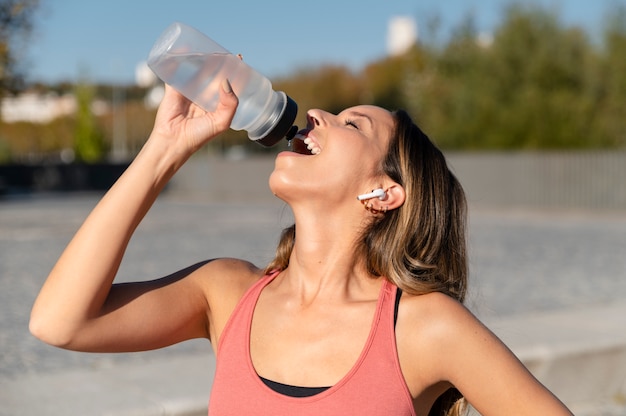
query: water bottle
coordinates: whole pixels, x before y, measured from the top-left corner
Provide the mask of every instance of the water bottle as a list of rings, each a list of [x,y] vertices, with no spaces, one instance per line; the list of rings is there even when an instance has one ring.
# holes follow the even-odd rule
[[[272,146],[286,136],[290,139],[298,129],[293,125],[297,112],[297,104],[282,91],[274,92],[270,81],[227,50],[199,31],[185,24],[175,22],[168,27],[156,41],[149,54],[148,65],[161,80],[173,87],[190,100],[207,111],[214,111],[219,100],[219,92],[223,79],[227,78],[239,100],[239,104],[230,127],[235,130],[246,130],[250,139],[265,146]]]

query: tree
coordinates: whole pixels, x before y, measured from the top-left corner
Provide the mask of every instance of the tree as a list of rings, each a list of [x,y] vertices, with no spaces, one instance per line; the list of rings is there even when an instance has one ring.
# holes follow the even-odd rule
[[[77,85],[75,92],[77,102],[76,125],[74,148],[76,158],[80,161],[91,163],[100,161],[103,157],[106,151],[103,135],[92,112],[91,108],[94,96],[94,87],[84,82]]]
[[[288,79],[279,80],[273,84],[275,89],[285,91],[298,103],[299,113],[296,124],[300,126],[306,125],[306,110],[313,108],[319,108],[333,113],[337,113],[348,107],[361,103],[362,87],[358,78],[347,68],[343,66],[325,65],[315,69],[301,69]]]
[[[609,42],[610,60],[604,67],[605,76],[598,76],[598,58],[584,32],[576,27],[564,28],[557,15],[538,6],[512,4],[505,13],[503,22],[488,41],[480,38],[470,15],[457,29],[448,43],[442,49],[434,49],[433,64],[416,71],[415,82],[402,90],[409,92],[408,108],[444,148],[465,149],[534,149],[597,148],[617,145],[609,139],[615,136],[623,122],[615,123],[617,118],[607,113],[599,129],[601,113],[607,107],[613,108],[613,114],[619,113],[623,95],[619,95],[624,65],[618,65],[623,54],[622,31],[613,28]],[[606,91],[608,79],[614,84],[604,96],[597,91]]]
[[[23,86],[23,68],[20,67],[19,51],[24,49],[20,47],[22,42],[26,40],[32,31],[34,15],[39,5],[39,0],[0,0],[0,97],[7,92],[15,92]]]
[[[605,34],[605,52],[602,63],[601,78],[603,82],[602,89],[602,113],[598,125],[598,130],[604,133],[609,143],[615,146],[626,146],[626,127],[623,122],[626,111],[626,5],[616,5],[607,16],[607,22]]]

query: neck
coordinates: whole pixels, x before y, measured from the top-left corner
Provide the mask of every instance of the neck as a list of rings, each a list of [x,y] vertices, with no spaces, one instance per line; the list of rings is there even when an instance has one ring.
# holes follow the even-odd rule
[[[363,260],[356,253],[357,242],[365,225],[361,211],[342,213],[337,209],[333,210],[326,209],[322,216],[317,212],[298,210],[294,209],[294,215],[296,223],[296,240],[291,256],[288,271],[290,284],[294,284],[302,297],[310,299],[327,291],[335,296],[348,293],[356,288],[371,287],[374,280],[370,278],[365,268]]]

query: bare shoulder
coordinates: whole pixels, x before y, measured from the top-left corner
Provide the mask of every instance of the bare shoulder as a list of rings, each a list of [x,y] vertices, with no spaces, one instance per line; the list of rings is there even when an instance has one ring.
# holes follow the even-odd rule
[[[476,326],[480,327],[484,327],[480,321],[460,302],[442,293],[436,292],[422,295],[403,295],[401,302],[399,320],[402,319],[408,325],[415,328],[416,326],[422,331],[427,331],[430,336],[438,335],[445,337],[449,334],[457,334],[459,328],[464,328]]]
[[[208,307],[210,335],[211,341],[216,345],[221,333],[234,309],[248,289],[263,276],[263,270],[244,260],[229,258],[220,258],[205,263],[196,272],[196,278],[204,293]]]
[[[222,280],[226,279],[232,281],[241,281],[254,280],[254,278],[262,275],[263,271],[252,263],[245,260],[233,258],[218,258],[205,262],[202,266],[202,273],[212,280]]]
[[[232,258],[219,258],[204,263],[198,270],[198,278],[202,286],[204,287],[209,298],[213,298],[214,293],[221,298],[225,296],[234,296],[238,298],[263,275],[263,270],[248,261]]]
[[[450,357],[463,353],[455,349],[467,344],[475,337],[496,339],[483,324],[462,304],[456,300],[442,293],[435,292],[421,295],[403,295],[399,308],[396,332],[399,356],[407,382],[420,386],[449,380],[441,363],[450,361]]]
[[[443,293],[434,292],[428,294],[413,296],[403,296],[398,319],[398,328],[403,334],[403,338],[413,345],[426,350],[421,352],[444,355],[464,353],[459,350],[471,345],[482,344],[501,344],[500,340],[462,303]]]

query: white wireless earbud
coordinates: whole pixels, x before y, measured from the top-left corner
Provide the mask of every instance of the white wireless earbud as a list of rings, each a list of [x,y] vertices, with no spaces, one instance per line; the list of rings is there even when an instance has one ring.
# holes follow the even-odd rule
[[[379,188],[380,189],[376,189],[369,193],[358,195],[357,198],[360,201],[368,199],[377,198],[381,199],[381,200],[385,197],[386,193],[384,190]]]

